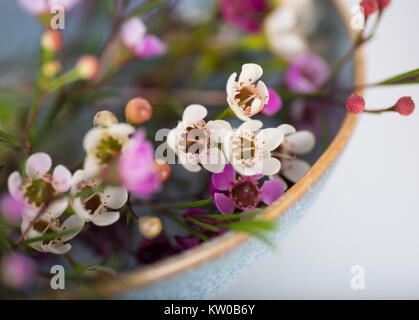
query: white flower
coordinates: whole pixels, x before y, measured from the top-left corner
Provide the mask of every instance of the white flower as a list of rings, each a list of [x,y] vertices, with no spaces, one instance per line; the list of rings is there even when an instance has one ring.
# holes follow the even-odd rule
[[[248,121],[254,115],[260,112],[265,104],[267,104],[269,99],[269,93],[267,88],[263,81],[259,81],[256,85],[255,82],[263,75],[263,70],[260,65],[249,63],[251,64],[244,64],[238,80],[236,82],[237,73],[233,73],[228,79],[226,88],[227,96],[227,101],[230,107],[237,117],[244,121]]]
[[[42,252],[58,254],[65,254],[71,250],[71,244],[65,243],[75,237],[82,229],[85,223],[75,215],[73,215],[66,219],[62,225],[58,219],[61,214],[47,212],[30,227],[33,220],[28,217],[24,217],[21,226],[21,232],[24,233],[30,226],[29,232],[24,237],[24,239],[30,239],[40,237],[52,233],[60,233],[68,231],[73,231],[69,234],[66,234],[51,240],[47,240],[29,243],[30,246],[36,250]]]
[[[284,136],[283,132],[277,128],[271,128],[259,130],[263,125],[262,121],[250,120],[242,124],[239,128],[232,131],[230,135],[225,138],[224,149],[228,159],[238,173],[243,176],[250,176],[259,174],[268,175],[276,174],[281,169],[281,164],[279,160],[271,156],[271,151],[276,149],[282,143]]]
[[[123,123],[121,124],[116,124],[106,127],[97,127],[90,130],[84,137],[83,146],[87,154],[84,164],[84,168],[88,174],[92,176],[98,174],[100,170],[118,157],[123,145],[129,140],[129,136],[135,132],[135,128],[128,124]]]
[[[221,120],[209,121],[207,124],[204,119],[207,114],[207,110],[204,106],[198,105],[191,105],[184,109],[182,120],[175,129],[171,130],[167,139],[168,146],[177,154],[180,162],[188,171],[197,172],[201,170],[200,164],[208,171],[216,173],[221,172],[224,168],[226,160],[223,154],[216,145],[222,142],[222,137],[232,130],[228,122]]]
[[[25,167],[27,178],[23,182],[20,173],[16,171],[11,173],[8,179],[8,189],[13,198],[24,204],[24,216],[30,217],[34,218],[41,208],[45,203],[49,203],[48,207],[44,209],[46,213],[56,217],[60,216],[64,212],[68,205],[68,199],[64,197],[57,199],[62,194],[70,190],[72,176],[68,169],[61,165],[56,166],[51,175],[49,172],[51,168],[52,161],[49,155],[45,153],[35,153],[27,159]]]
[[[79,170],[74,173],[71,191],[71,195],[73,196],[70,201],[70,205],[79,218],[86,222],[91,222],[98,226],[107,226],[112,224],[119,220],[120,214],[118,210],[127,202],[128,197],[128,193],[126,189],[121,187],[114,187],[108,186],[101,190],[100,187],[103,182],[98,179],[93,177],[89,177],[84,170]],[[87,189],[94,191],[85,196],[79,197],[75,195]]]
[[[312,0],[282,0],[278,5],[276,9],[271,12],[266,18],[264,24],[269,45],[273,52],[287,60],[291,60],[297,56],[304,53],[309,49],[305,39],[310,32],[314,29],[315,17],[317,16],[315,12],[315,7]]]
[[[296,156],[302,155],[311,152],[315,145],[315,137],[310,131],[296,131],[295,128],[289,125],[281,125],[277,128],[282,131],[284,138],[283,142],[277,149],[272,152],[272,155],[280,160],[282,165],[281,169],[279,173],[281,175],[290,181],[294,183],[301,179],[310,168],[310,164],[303,160],[296,158]]]

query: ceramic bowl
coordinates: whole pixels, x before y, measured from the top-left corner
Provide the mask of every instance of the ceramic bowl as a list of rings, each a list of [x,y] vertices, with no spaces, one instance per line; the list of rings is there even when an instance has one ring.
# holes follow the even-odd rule
[[[94,289],[107,297],[135,299],[202,299],[214,297],[220,290],[239,277],[265,252],[270,249],[263,243],[245,234],[228,233],[193,249],[143,268],[122,275],[108,282],[100,283]],[[333,165],[339,157],[352,134],[357,121],[357,116],[352,114],[346,114],[339,130],[327,148],[303,178],[286,192],[279,200],[267,208],[263,218],[277,221],[278,227],[276,231],[270,235],[272,241],[279,242],[304,214],[309,213],[310,206],[314,199],[320,196],[319,192],[333,170]],[[328,25],[338,32],[338,42],[335,46],[336,50],[349,47],[352,32],[349,26],[347,13],[342,7],[340,1],[325,1],[329,3],[329,11],[324,18],[328,20]],[[363,82],[363,63],[362,58],[359,53],[355,58],[351,66],[347,68],[344,78],[349,85]],[[75,290],[60,293],[53,298],[80,298],[87,293]]]

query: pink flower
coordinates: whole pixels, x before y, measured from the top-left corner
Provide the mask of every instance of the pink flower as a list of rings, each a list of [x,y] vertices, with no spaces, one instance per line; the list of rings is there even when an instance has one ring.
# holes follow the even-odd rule
[[[22,217],[22,213],[24,209],[24,204],[20,201],[18,201],[11,196],[10,194],[6,193],[1,197],[0,202],[0,211],[5,219],[9,222],[13,224],[19,224],[21,221]]]
[[[292,61],[285,73],[284,81],[286,86],[293,91],[301,93],[312,93],[320,89],[321,87],[327,80],[329,72],[328,66],[322,58],[312,53],[308,53],[301,55]]]
[[[80,0],[19,0],[19,5],[31,14],[36,15],[44,14],[46,13],[50,13],[51,9],[55,6],[62,6],[66,10],[71,10],[76,4],[80,2]]]
[[[236,174],[233,167],[230,165],[226,165],[223,172],[219,173],[213,174],[211,178],[211,183],[216,191],[213,196],[216,207],[223,214],[230,214],[234,213],[235,209],[246,211],[254,209],[262,202],[269,205],[281,196],[284,192],[284,185],[282,181],[278,179],[269,180],[264,182],[262,186],[258,182],[264,175],[259,175],[244,177],[240,177],[236,178]]]
[[[8,285],[15,288],[21,288],[29,284],[31,280],[33,273],[34,269],[34,265],[32,260],[21,254],[16,252],[12,252],[5,255],[2,260],[2,277],[4,282]]]
[[[263,17],[263,15],[267,9],[267,5],[266,0],[221,0],[221,11],[224,19],[233,24],[239,26],[243,30],[247,32],[255,32],[259,31]]]
[[[282,107],[282,102],[281,97],[277,94],[275,90],[268,88],[269,97],[269,101],[268,102],[263,108],[260,112],[266,116],[272,116],[278,112]]]
[[[148,197],[152,194],[160,190],[161,186],[161,182],[157,173],[154,168],[154,163],[155,159],[153,146],[149,141],[145,140],[145,132],[142,130],[138,130],[130,140],[123,146],[119,160],[119,174],[122,184],[132,193],[140,197]]]
[[[121,36],[122,42],[127,48],[131,50],[134,55],[140,58],[150,58],[160,56],[166,52],[166,45],[157,37],[152,35],[146,34],[146,27],[140,18],[132,18],[123,24]]]

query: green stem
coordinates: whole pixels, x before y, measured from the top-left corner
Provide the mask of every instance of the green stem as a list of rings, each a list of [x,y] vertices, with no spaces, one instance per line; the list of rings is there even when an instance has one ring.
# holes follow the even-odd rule
[[[207,206],[211,204],[212,202],[212,198],[208,198],[208,199],[201,200],[178,205],[172,206],[168,208],[170,209],[185,209],[199,207]]]

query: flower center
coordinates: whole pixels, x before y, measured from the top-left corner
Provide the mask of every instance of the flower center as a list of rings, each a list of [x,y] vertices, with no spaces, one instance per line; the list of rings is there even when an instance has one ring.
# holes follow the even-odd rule
[[[30,202],[34,203],[38,207],[42,205],[43,203],[47,203],[53,199],[57,194],[51,184],[41,179],[37,179],[37,180],[32,181],[31,185],[29,185],[26,189],[25,195],[26,195]]]
[[[260,194],[258,186],[253,181],[247,180],[243,180],[240,182],[236,183],[232,189],[231,194],[235,202],[237,207],[244,209],[248,209],[255,208],[259,204],[260,200]]]
[[[96,211],[101,205],[102,204],[101,197],[97,194],[89,198],[85,203],[85,205],[84,205],[86,210],[89,211],[90,215],[93,215]]]
[[[259,93],[256,91],[254,87],[250,86],[246,86],[246,87],[241,88],[238,92],[234,97],[240,108],[241,108],[245,111],[249,111],[253,102],[255,99],[260,97]]]
[[[205,149],[206,143],[206,135],[203,129],[204,123],[198,123],[193,125],[186,128],[181,137],[181,145],[185,147],[186,153],[199,154]]]
[[[117,157],[121,150],[122,146],[122,145],[118,140],[111,136],[101,140],[97,147],[96,152],[96,156],[100,161],[103,164],[109,163],[112,160]]]

